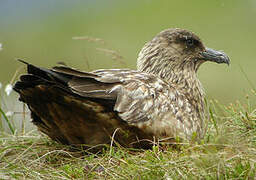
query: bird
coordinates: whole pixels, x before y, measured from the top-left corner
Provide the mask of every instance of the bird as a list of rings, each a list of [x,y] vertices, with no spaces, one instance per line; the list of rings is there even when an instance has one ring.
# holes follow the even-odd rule
[[[27,73],[20,76],[13,89],[19,94],[19,100],[27,105],[31,113],[32,122],[37,126],[38,130],[47,135],[53,140],[63,144],[74,146],[81,145],[87,148],[96,147],[106,144],[116,144],[129,148],[149,148],[156,142],[170,142],[174,143],[180,140],[184,141],[201,140],[205,135],[207,128],[208,114],[205,102],[205,95],[204,90],[197,76],[198,69],[205,62],[210,62],[230,64],[230,59],[223,51],[219,51],[206,47],[198,36],[188,30],[177,28],[171,28],[162,31],[145,44],[137,57],[137,70],[125,69],[101,69],[88,72],[69,67],[65,65],[58,65],[51,68],[41,68],[19,59],[27,68]]]

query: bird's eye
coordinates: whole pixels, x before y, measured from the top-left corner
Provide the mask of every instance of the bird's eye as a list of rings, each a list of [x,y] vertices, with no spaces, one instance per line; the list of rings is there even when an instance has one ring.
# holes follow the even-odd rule
[[[186,45],[189,47],[193,46],[194,44],[194,40],[192,39],[187,39],[186,41]]]

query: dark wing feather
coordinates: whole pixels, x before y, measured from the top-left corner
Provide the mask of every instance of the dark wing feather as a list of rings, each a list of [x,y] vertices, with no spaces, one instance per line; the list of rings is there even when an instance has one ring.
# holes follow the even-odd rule
[[[97,76],[95,74],[81,71],[77,70],[76,69],[65,66],[56,66],[51,69],[52,71],[66,75],[74,76],[77,77],[81,77],[96,78]]]

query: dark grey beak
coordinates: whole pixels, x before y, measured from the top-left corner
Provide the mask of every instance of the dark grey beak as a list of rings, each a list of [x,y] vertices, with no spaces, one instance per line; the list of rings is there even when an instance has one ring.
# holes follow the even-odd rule
[[[218,63],[225,63],[229,65],[230,64],[230,60],[228,56],[223,52],[214,50],[215,49],[206,48],[206,50],[205,51],[200,53],[201,57],[202,55],[201,59],[211,61]]]

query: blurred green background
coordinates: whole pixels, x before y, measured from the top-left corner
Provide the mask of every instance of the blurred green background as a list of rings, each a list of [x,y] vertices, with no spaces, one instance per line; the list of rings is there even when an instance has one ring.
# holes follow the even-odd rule
[[[177,27],[188,29],[200,36],[208,47],[224,51],[230,56],[231,66],[208,63],[203,65],[199,71],[199,77],[209,98],[214,98],[224,103],[232,102],[243,99],[246,94],[255,86],[256,64],[255,58],[256,26],[256,0],[215,0],[209,1],[189,0],[131,0],[127,1],[109,0],[78,0],[74,1],[66,0],[46,0],[42,1],[28,0],[24,1],[16,0],[2,1],[0,3],[0,42],[4,48],[0,51],[0,82],[5,84],[10,81],[17,68],[22,65],[14,60],[19,57],[37,65],[50,67],[61,61],[80,69],[88,70],[88,63],[90,71],[97,68],[113,68],[122,67],[136,68],[136,61],[137,55],[143,45],[159,32],[166,28]],[[124,57],[125,65],[119,63],[103,52],[95,48],[105,48],[115,50]],[[71,39],[78,36],[86,36],[104,39],[105,44]],[[251,82],[249,84],[246,75]]]

